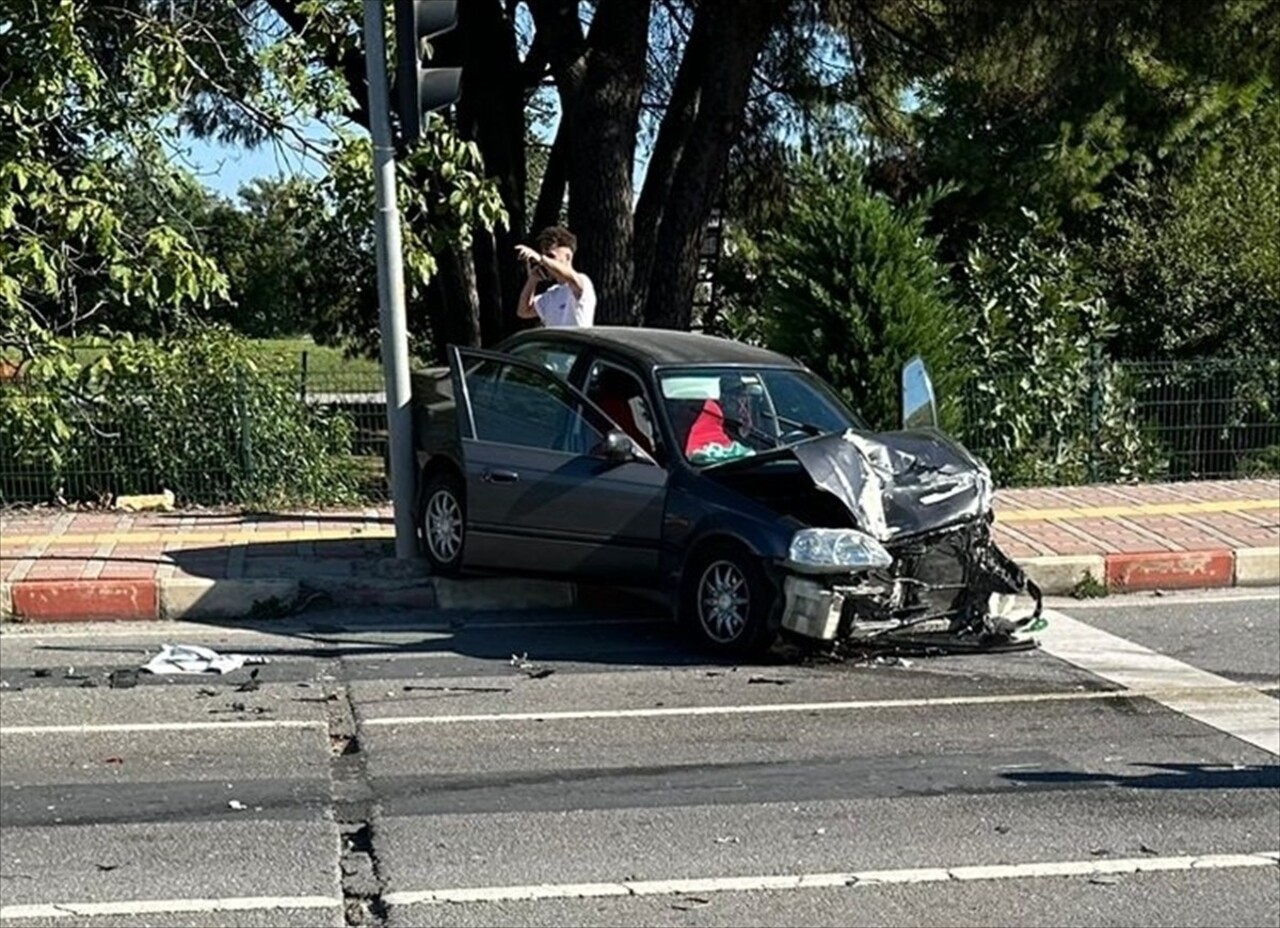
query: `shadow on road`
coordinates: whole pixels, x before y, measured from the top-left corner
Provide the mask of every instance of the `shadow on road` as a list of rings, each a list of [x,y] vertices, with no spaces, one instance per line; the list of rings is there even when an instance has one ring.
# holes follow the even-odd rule
[[[1267,789],[1280,789],[1280,765],[1225,765],[1158,763],[1129,765],[1152,772],[1125,774],[1091,773],[1080,771],[1019,771],[1003,773],[1004,778],[1026,784],[1039,786],[1093,784],[1133,789],[1154,790]]]

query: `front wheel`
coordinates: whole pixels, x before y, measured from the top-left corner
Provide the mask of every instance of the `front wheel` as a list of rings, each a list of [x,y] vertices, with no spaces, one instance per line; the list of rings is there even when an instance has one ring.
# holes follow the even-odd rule
[[[712,545],[702,550],[686,565],[680,610],[682,623],[704,649],[723,656],[752,657],[761,656],[769,650],[777,635],[777,625],[772,621],[776,610],[776,590],[768,580],[757,558],[744,548],[728,543]]]
[[[439,472],[428,478],[424,491],[420,523],[425,554],[433,572],[445,576],[456,576],[461,570],[465,538],[465,497],[460,480],[451,473]]]

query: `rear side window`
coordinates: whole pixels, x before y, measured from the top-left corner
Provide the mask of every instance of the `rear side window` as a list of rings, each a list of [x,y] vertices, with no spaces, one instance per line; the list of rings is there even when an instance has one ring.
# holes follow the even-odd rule
[[[559,344],[555,345],[540,341],[528,341],[514,347],[505,353],[544,368],[562,378],[567,378],[581,352],[578,346]]]

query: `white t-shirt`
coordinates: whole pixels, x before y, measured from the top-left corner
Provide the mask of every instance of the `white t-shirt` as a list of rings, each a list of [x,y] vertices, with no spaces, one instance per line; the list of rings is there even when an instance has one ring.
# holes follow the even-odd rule
[[[581,297],[576,296],[572,287],[564,282],[556,284],[534,298],[533,303],[535,310],[546,327],[589,327],[593,326],[596,297],[593,284],[586,275],[579,273],[579,277],[582,283],[582,292]]]

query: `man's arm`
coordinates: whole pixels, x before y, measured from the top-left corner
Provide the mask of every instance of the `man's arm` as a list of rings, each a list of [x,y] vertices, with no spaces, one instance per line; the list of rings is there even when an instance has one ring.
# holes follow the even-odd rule
[[[536,298],[535,293],[537,278],[533,266],[529,265],[528,275],[518,300],[516,313],[518,317],[524,319],[531,319],[539,317],[535,303]]]
[[[580,274],[569,264],[543,255],[539,255],[540,266],[557,282],[569,285],[573,291],[576,298],[581,299],[584,289],[584,284]]]

